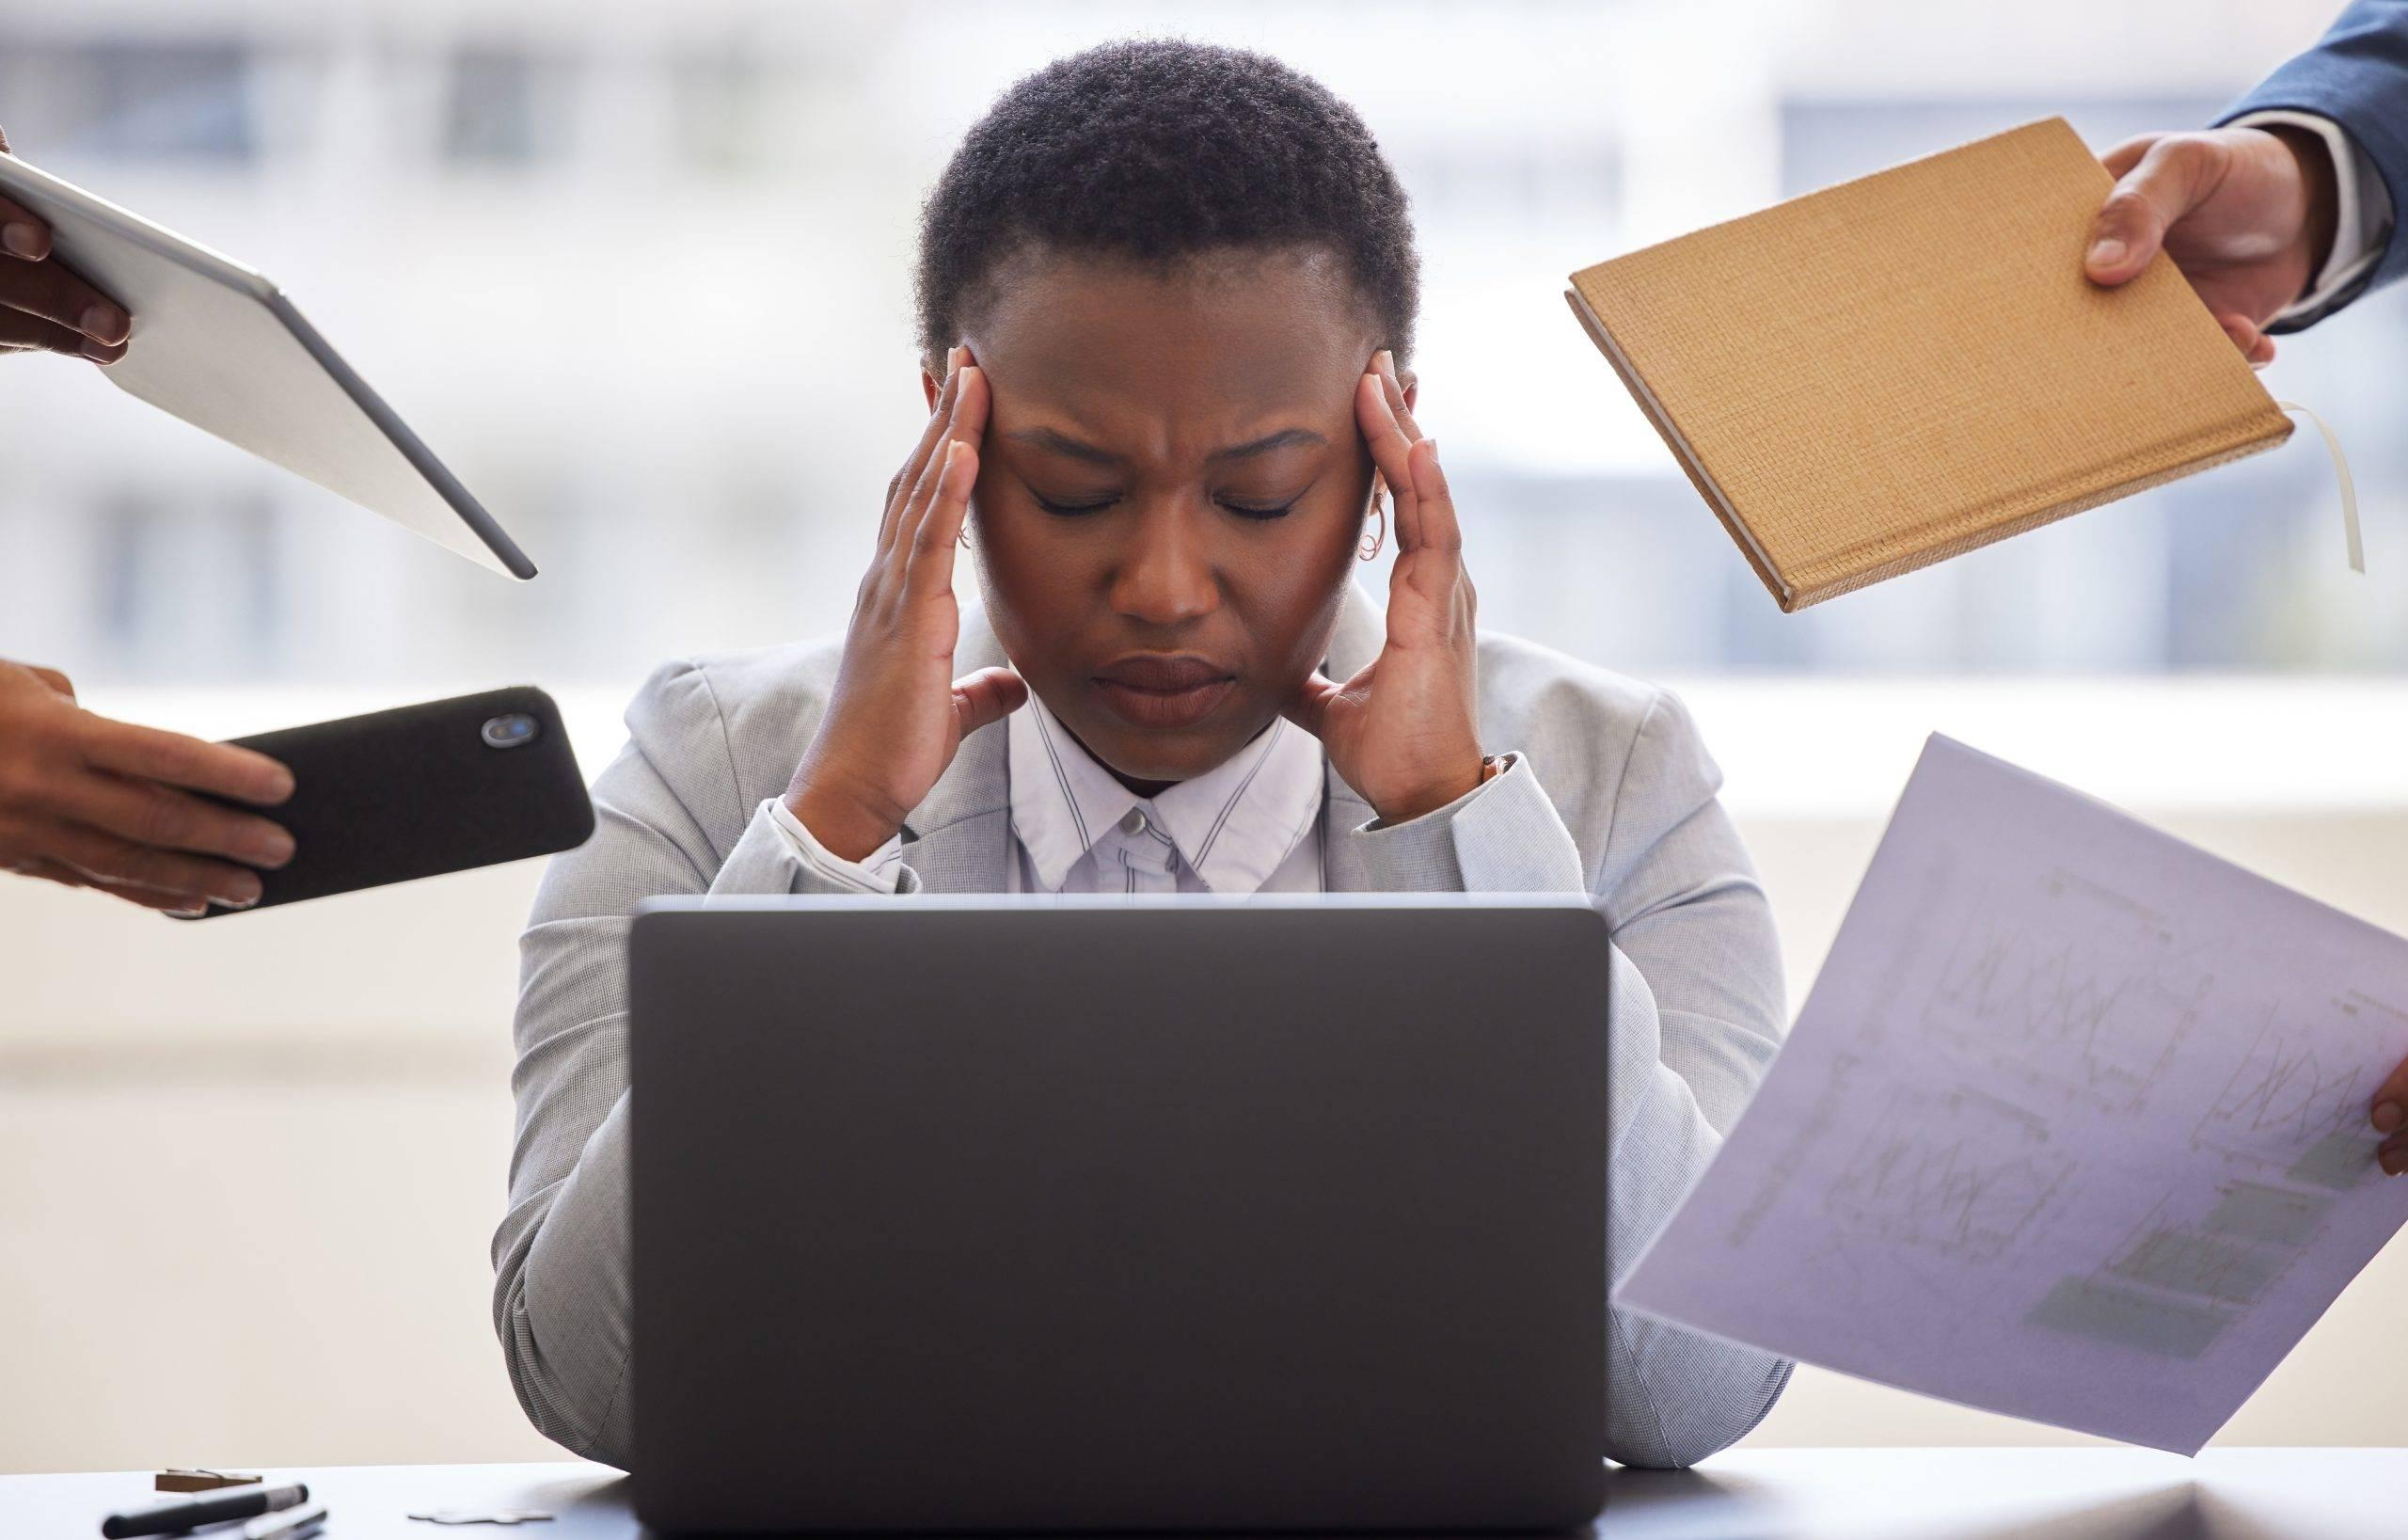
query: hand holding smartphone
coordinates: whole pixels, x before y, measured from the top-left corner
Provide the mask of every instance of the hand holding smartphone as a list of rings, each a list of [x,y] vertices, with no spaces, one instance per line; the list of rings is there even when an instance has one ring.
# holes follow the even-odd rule
[[[515,687],[260,735],[233,741],[288,766],[296,790],[273,815],[293,836],[295,854],[283,867],[260,873],[263,893],[254,910],[562,851],[583,843],[594,828],[592,804],[555,703],[539,688]],[[213,905],[201,918],[244,912]]]

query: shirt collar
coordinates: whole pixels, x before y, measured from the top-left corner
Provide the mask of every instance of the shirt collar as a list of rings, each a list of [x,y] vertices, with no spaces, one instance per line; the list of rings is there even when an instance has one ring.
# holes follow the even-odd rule
[[[1027,852],[1041,890],[1058,893],[1071,869],[1095,845],[1113,834],[1133,807],[1142,809],[1153,830],[1167,836],[1186,864],[1213,893],[1246,894],[1258,891],[1301,839],[1318,814],[1325,782],[1322,753],[1313,737],[1282,717],[1221,765],[1149,799],[1138,798],[1093,759],[1040,701],[1032,696],[1026,707],[1007,718],[1010,805],[1014,833]]]

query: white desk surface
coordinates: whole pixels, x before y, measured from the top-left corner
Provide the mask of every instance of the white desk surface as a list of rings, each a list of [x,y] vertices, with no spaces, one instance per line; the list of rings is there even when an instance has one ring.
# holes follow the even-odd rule
[[[2401,1532],[2408,1498],[2408,1449],[2216,1449],[2193,1461],[2132,1448],[1765,1450],[1728,1453],[1691,1472],[1613,1471],[1597,1534],[1608,1540],[2311,1540]],[[531,1540],[628,1540],[642,1532],[629,1512],[626,1479],[609,1467],[568,1462],[550,1464],[336,1468],[268,1471],[274,1481],[301,1480],[330,1505],[325,1540],[519,1535]],[[0,1476],[0,1536],[95,1536],[103,1514],[151,1497],[149,1472]],[[445,1507],[544,1509],[559,1516],[550,1523],[451,1528],[409,1520],[408,1513]],[[239,1533],[238,1528],[203,1531],[204,1537]]]

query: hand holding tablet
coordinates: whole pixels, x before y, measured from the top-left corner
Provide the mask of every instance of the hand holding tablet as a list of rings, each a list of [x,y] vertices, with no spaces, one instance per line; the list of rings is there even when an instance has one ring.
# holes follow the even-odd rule
[[[0,352],[50,351],[109,364],[123,357],[132,324],[123,308],[53,260],[54,248],[49,227],[27,209],[0,197]],[[0,133],[0,153],[8,153],[6,135]]]
[[[536,568],[497,522],[270,280],[256,272],[5,153],[0,155],[0,347],[40,348],[87,357],[109,365],[105,376],[120,389],[490,568],[525,580]]]

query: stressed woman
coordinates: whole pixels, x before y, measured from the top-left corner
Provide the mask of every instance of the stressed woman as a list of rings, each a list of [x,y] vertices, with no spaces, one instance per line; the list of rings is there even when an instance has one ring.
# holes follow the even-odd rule
[[[1689,718],[1662,691],[1477,628],[1459,515],[1409,367],[1418,272],[1404,195],[1360,119],[1319,85],[1259,55],[1150,41],[1100,47],[1023,79],[971,131],[926,206],[918,282],[927,428],[889,486],[849,627],[841,641],[680,661],[658,671],[628,709],[629,745],[596,783],[597,837],[551,866],[524,939],[511,1208],[496,1238],[496,1320],[519,1397],[540,1430],[579,1453],[624,1465],[631,1458],[624,931],[634,906],[655,894],[1190,892],[1556,892],[1592,895],[1613,927],[1609,1246],[1624,1269],[1710,1159],[1775,1051],[1783,1008],[1771,921]],[[1631,1464],[1686,1465],[1737,1438],[1769,1408],[1787,1374],[1777,1359],[1616,1311],[1609,1324],[1609,1456]],[[1349,582],[1358,559],[1392,539],[1397,556],[1385,601]],[[984,609],[961,611],[953,580],[965,553],[976,564]]]

